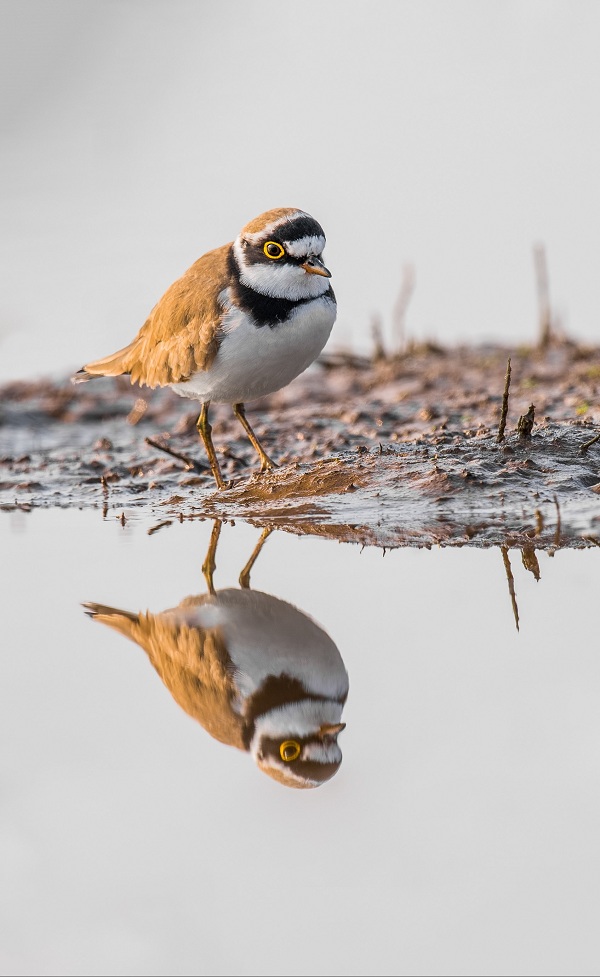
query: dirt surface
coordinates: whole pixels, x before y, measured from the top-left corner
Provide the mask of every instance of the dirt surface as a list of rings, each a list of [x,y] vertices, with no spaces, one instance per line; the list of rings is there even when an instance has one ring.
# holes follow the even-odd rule
[[[268,452],[282,465],[276,472],[257,476],[254,452],[228,407],[212,409],[213,438],[226,477],[234,486],[217,493],[195,427],[197,406],[167,390],[146,391],[130,385],[126,378],[98,380],[74,387],[68,379],[15,382],[0,388],[0,509],[98,506],[107,518],[128,519],[136,507],[146,506],[156,517],[155,532],[176,519],[221,516],[378,546],[427,545],[510,545],[541,548],[600,545],[600,440],[586,447],[600,429],[600,350],[560,341],[542,349],[509,349],[493,346],[444,349],[430,346],[411,350],[400,357],[374,362],[350,355],[329,355],[284,390],[248,407],[248,416]],[[505,440],[497,442],[507,357],[513,362]],[[162,451],[160,444],[188,458],[189,464]],[[535,421],[529,437],[530,408],[535,404]]]

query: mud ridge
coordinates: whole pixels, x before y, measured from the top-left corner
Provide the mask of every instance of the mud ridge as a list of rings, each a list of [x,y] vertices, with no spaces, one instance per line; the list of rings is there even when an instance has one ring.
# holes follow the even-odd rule
[[[97,507],[105,518],[127,519],[141,509],[150,510],[165,527],[175,519],[240,518],[289,530],[377,546],[504,545],[543,548],[596,545],[600,542],[600,441],[593,441],[600,428],[600,351],[561,341],[546,348],[516,351],[494,346],[448,349],[425,347],[389,361],[373,363],[355,356],[326,358],[283,391],[249,408],[255,430],[282,466],[272,473],[257,476],[254,454],[227,407],[213,411],[213,435],[226,477],[234,483],[226,492],[216,492],[195,432],[196,412],[168,390],[140,391],[122,378],[73,388],[66,379],[13,383],[0,389],[0,509],[7,511],[54,507]],[[506,434],[501,444],[497,439],[507,354],[512,356],[512,382]]]

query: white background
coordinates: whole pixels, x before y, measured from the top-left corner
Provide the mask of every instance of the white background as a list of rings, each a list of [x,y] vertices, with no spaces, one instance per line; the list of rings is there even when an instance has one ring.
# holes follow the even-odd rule
[[[169,0],[85,0],[5,0],[0,9],[1,208],[0,379],[69,370],[128,343],[166,287],[205,251],[232,239],[247,220],[271,206],[292,205],[308,210],[323,224],[329,240],[326,255],[339,301],[339,318],[331,343],[368,347],[371,314],[381,312],[387,332],[404,262],[414,262],[418,286],[408,314],[409,334],[446,340],[494,338],[520,344],[535,339],[537,318],[531,245],[540,240],[547,248],[553,304],[571,333],[592,340],[598,339],[600,229],[600,4],[591,0],[504,2],[358,2],[307,0],[302,3]]]

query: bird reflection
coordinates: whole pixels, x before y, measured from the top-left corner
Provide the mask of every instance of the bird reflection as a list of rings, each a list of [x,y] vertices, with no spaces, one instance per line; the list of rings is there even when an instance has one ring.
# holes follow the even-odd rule
[[[290,604],[271,595],[250,589],[250,572],[270,531],[266,529],[239,578],[240,588],[214,590],[213,577],[221,522],[214,522],[209,549],[202,569],[208,586],[207,594],[184,598],[176,608],[157,613],[134,613],[91,602],[83,605],[92,618],[115,629],[142,647],[177,703],[219,741],[249,752],[262,771],[287,787],[304,788],[318,787],[336,774],[343,758],[336,738],[346,725],[340,719],[348,691],[348,676],[337,646],[312,619]]]

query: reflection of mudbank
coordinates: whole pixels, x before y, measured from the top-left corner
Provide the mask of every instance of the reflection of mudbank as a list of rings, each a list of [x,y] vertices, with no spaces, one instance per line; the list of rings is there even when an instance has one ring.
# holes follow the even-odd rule
[[[334,776],[343,758],[336,738],[344,727],[340,717],[348,692],[348,677],[338,649],[326,633],[301,611],[274,596],[249,590],[249,572],[263,540],[240,577],[242,589],[213,590],[214,555],[220,526],[216,524],[204,569],[211,593],[184,599],[178,607],[157,614],[129,612],[94,603],[84,605],[93,618],[117,630],[141,646],[178,704],[216,739],[250,752],[262,771],[289,787],[316,787]]]

